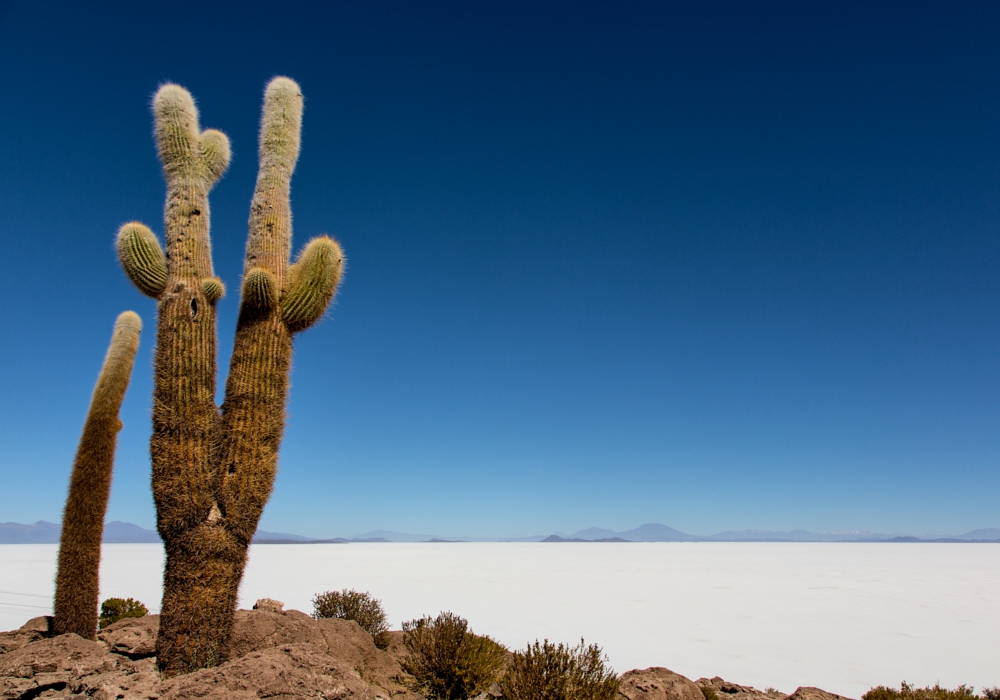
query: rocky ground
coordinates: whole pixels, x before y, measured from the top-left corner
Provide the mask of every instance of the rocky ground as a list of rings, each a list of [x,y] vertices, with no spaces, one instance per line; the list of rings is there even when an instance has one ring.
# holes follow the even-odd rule
[[[48,617],[35,618],[16,631],[0,633],[0,700],[29,700],[53,697],[106,700],[291,700],[323,698],[329,700],[423,700],[423,696],[410,690],[412,679],[401,669],[400,660],[406,652],[398,631],[386,651],[377,649],[370,636],[354,622],[335,619],[316,620],[299,611],[284,610],[279,602],[261,599],[252,611],[242,610],[236,613],[234,659],[225,664],[172,679],[162,679],[156,669],[155,644],[159,616],[123,619],[100,632],[97,643],[72,634],[50,637]],[[716,678],[694,682],[662,667],[629,671],[622,676],[621,698],[629,700],[714,700],[754,700],[845,700],[816,688],[800,688],[789,696],[775,691],[763,692]],[[501,697],[496,686],[476,700],[490,700]]]

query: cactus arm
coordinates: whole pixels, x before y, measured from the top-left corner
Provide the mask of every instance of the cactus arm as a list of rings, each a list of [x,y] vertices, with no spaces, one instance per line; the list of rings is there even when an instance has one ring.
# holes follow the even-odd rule
[[[74,462],[62,523],[56,584],[53,627],[56,634],[74,633],[86,639],[96,640],[98,618],[99,572],[102,533],[110,490],[117,436],[121,426],[119,411],[130,380],[142,326],[140,317],[129,310],[118,317],[101,371],[93,395]]]
[[[338,242],[326,236],[320,236],[310,241],[303,250],[297,261],[290,269],[288,289],[281,303],[283,319],[293,333],[304,330],[314,324],[325,312],[336,291],[344,265],[344,257]]]
[[[136,222],[125,223],[120,229],[116,241],[120,263],[127,275],[136,287],[144,294],[153,298],[158,298],[166,286],[168,274],[167,261],[160,245],[152,231],[143,224]]]
[[[290,199],[290,181],[299,155],[303,99],[299,86],[289,78],[277,77],[270,82],[265,91],[259,142],[259,172],[251,207],[245,265],[246,272],[257,266],[274,274],[279,288],[284,288],[290,254],[292,230]]]

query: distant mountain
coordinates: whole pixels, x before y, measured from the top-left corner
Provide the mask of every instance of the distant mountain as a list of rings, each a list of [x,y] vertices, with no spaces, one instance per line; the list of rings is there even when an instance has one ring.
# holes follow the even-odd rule
[[[585,530],[581,530],[571,535],[569,539],[594,540],[600,538],[605,538],[616,537],[618,533],[612,530],[594,527],[592,527]]]
[[[34,524],[28,525],[16,523],[0,523],[0,544],[58,544],[62,525],[45,521],[38,521]],[[155,531],[145,529],[131,523],[119,521],[112,521],[105,524],[103,535],[103,543],[159,543],[161,540]]]
[[[989,540],[993,541],[1000,540],[1000,528],[988,528],[971,531],[959,536],[960,539],[965,540]]]
[[[161,539],[156,531],[146,529],[131,523],[120,521],[114,521],[105,523],[103,534],[103,543],[160,543]]]
[[[255,534],[254,541],[263,540],[282,540],[304,542],[311,541],[311,538],[300,535],[288,533],[264,531],[258,529]]]
[[[684,541],[694,541],[700,538],[677,530],[662,524],[656,523],[650,523],[631,530],[619,532],[614,535],[629,541],[642,542],[661,542]]]
[[[799,529],[788,531],[751,530],[738,531],[726,531],[715,534],[706,539],[717,541],[780,541],[803,542],[871,541],[881,541],[890,539],[895,535],[863,532],[815,533]]]
[[[62,525],[41,520],[29,525],[10,522],[0,524],[0,544],[47,544],[58,543]]]
[[[934,542],[1000,542],[1000,528],[988,528],[971,531],[956,537],[943,537],[932,535],[909,536],[897,533],[889,534],[861,532],[815,533],[799,529],[789,531],[749,530],[720,532],[707,537],[691,535],[659,523],[649,523],[630,530],[618,532],[609,529],[593,527],[569,535],[559,532],[549,536],[485,537],[447,537],[382,530],[375,530],[349,538],[316,539],[296,534],[258,530],[253,541],[258,544],[290,544],[424,542],[691,542]],[[58,544],[61,528],[59,524],[41,520],[29,525],[10,522],[0,524],[0,544]],[[128,522],[112,521],[105,524],[103,543],[161,543],[157,533]]]

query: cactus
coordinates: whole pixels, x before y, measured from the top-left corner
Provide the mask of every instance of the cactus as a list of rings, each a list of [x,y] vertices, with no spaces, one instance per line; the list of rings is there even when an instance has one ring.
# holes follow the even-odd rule
[[[118,239],[119,260],[139,290],[159,300],[151,454],[158,530],[164,541],[167,555],[157,651],[160,670],[169,676],[219,664],[228,658],[233,618],[248,548],[273,485],[284,423],[293,334],[309,327],[323,315],[336,289],[345,262],[338,243],[323,235],[308,243],[294,265],[290,264],[291,233],[290,180],[298,156],[303,98],[296,82],[279,76],[266,87],[259,145],[260,167],[251,207],[239,316],[222,409],[216,407],[216,303],[225,290],[212,271],[208,193],[229,162],[228,140],[220,131],[199,131],[198,113],[189,92],[174,84],[162,86],[154,99],[155,132],[167,183],[165,218],[166,255],[146,227],[132,222],[121,228]]]
[[[74,462],[62,523],[55,594],[53,628],[55,634],[74,633],[86,639],[96,640],[98,618],[99,570],[104,519],[108,503],[117,436],[121,428],[119,410],[129,383],[141,332],[141,319],[134,312],[126,311],[117,318],[111,341],[93,395]]]

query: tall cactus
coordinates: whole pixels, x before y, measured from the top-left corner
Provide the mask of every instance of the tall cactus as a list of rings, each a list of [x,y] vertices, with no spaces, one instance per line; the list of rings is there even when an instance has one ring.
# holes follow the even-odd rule
[[[266,87],[259,144],[260,167],[251,209],[239,317],[222,411],[215,406],[216,304],[225,289],[212,272],[207,193],[226,168],[229,156],[228,139],[218,131],[199,132],[198,114],[189,92],[174,84],[161,87],[154,100],[155,130],[167,183],[165,215],[166,256],[149,228],[137,223],[125,224],[118,234],[119,259],[137,288],[159,301],[151,454],[158,529],[166,545],[167,558],[157,651],[160,670],[172,676],[226,661],[237,596],[251,539],[273,486],[284,423],[293,334],[311,326],[323,315],[336,290],[344,264],[339,244],[324,235],[310,241],[294,264],[290,264],[291,233],[290,180],[298,156],[303,96],[297,83],[279,76]]]
[[[93,394],[74,462],[63,518],[58,558],[53,627],[56,634],[74,633],[86,639],[96,640],[98,621],[99,571],[104,520],[107,508],[118,432],[122,428],[119,411],[129,384],[142,326],[140,316],[127,310],[116,321],[110,344]]]

